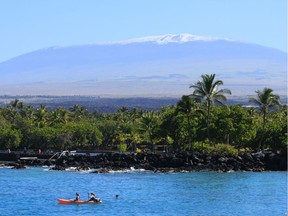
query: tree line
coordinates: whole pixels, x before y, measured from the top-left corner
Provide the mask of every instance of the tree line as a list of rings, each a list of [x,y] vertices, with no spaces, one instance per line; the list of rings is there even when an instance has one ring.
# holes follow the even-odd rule
[[[194,150],[205,151],[219,151],[231,153],[239,150],[252,151],[258,151],[262,149],[270,149],[274,151],[282,151],[287,149],[287,105],[281,105],[279,96],[273,93],[273,89],[267,88],[257,90],[254,98],[246,99],[256,106],[246,107],[240,105],[225,105],[226,95],[231,94],[230,89],[219,89],[223,84],[223,80],[215,80],[215,74],[201,76],[201,80],[196,83],[190,85],[191,94],[182,96],[176,105],[163,107],[155,111],[149,111],[135,108],[129,109],[125,107],[120,108],[114,113],[89,112],[85,107],[76,104],[69,109],[62,107],[49,111],[43,104],[37,107],[28,106],[16,99],[7,106],[0,109],[0,149],[37,149],[58,151],[67,149],[98,150],[141,151],[155,151],[160,146],[166,151],[190,151]]]

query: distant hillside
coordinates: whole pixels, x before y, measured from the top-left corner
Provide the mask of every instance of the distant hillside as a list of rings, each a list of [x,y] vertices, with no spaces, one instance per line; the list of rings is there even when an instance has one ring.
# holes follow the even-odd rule
[[[199,37],[187,34],[173,35],[155,36],[116,42],[65,47],[53,47],[36,51],[19,56],[5,62],[0,63],[0,94],[20,95],[91,95],[115,97],[164,97],[179,96],[190,93],[189,84],[196,82],[202,73],[217,73],[217,78],[223,80],[226,88],[230,88],[234,96],[252,94],[257,89],[262,89],[267,86],[273,89],[279,94],[286,94],[287,74],[287,53],[274,49],[257,45],[224,39]]]
[[[46,106],[50,110],[56,109],[62,106],[68,109],[72,108],[74,105],[78,104],[85,107],[91,112],[96,111],[102,113],[112,113],[116,112],[119,108],[124,107],[131,109],[136,108],[146,110],[158,110],[165,106],[171,106],[176,105],[180,98],[143,98],[139,97],[133,98],[105,98],[89,96],[31,96],[9,96],[0,96],[0,107],[6,107],[12,101],[16,99],[22,101],[26,105],[32,105],[33,107],[37,107],[41,104]],[[230,105],[236,104],[249,105],[248,101],[248,97],[232,97],[227,100],[227,104]],[[287,104],[287,97],[281,97],[282,104]]]
[[[51,110],[56,109],[62,106],[68,109],[72,108],[74,105],[78,104],[85,107],[88,110],[92,112],[96,111],[103,113],[112,113],[116,112],[119,108],[124,107],[131,109],[136,108],[146,110],[157,110],[165,106],[175,105],[179,99],[177,98],[104,98],[88,96],[0,96],[0,106],[4,107],[8,105],[12,101],[16,99],[22,101],[26,105],[31,105],[35,107],[39,106],[40,104],[44,105]]]

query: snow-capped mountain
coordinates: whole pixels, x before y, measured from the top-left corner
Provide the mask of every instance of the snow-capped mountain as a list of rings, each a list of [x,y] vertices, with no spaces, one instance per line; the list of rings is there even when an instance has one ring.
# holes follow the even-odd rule
[[[222,39],[214,37],[207,37],[195,35],[187,34],[166,34],[168,35],[149,36],[144,37],[136,38],[120,41],[103,42],[103,44],[122,44],[137,43],[150,42],[159,44],[176,43],[182,43],[196,41],[208,41],[223,40],[223,37]],[[226,39],[224,40],[228,40],[230,39]]]
[[[62,47],[50,47],[25,54],[4,62],[0,63],[0,94],[57,95],[144,96],[178,96],[191,93],[190,84],[197,82],[202,74],[216,73],[216,78],[224,81],[224,87],[231,88],[233,95],[241,95],[254,94],[254,90],[269,87],[279,94],[286,94],[287,53],[275,49],[253,44],[219,38],[205,37],[186,34],[173,35],[173,34],[159,36],[150,36],[122,41],[102,42],[93,44]]]

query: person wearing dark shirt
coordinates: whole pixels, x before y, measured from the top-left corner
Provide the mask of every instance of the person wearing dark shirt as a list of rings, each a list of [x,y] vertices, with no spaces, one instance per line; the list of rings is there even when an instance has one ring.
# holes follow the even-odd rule
[[[76,194],[76,196],[74,200],[75,201],[79,201],[80,200],[80,196],[77,192]]]

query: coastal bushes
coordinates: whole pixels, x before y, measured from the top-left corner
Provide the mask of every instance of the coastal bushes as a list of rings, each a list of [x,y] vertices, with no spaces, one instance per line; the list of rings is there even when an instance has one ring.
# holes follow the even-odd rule
[[[212,149],[234,154],[234,149],[250,149],[257,152],[260,140],[262,149],[271,149],[274,151],[282,151],[287,149],[287,115],[286,106],[267,114],[268,121],[263,128],[261,112],[256,108],[247,108],[240,105],[234,105],[211,108],[210,123],[210,142],[207,136],[207,127],[205,113],[194,113],[188,121],[187,114],[177,111],[177,106],[165,107],[157,111],[133,110],[119,111],[111,114],[89,113],[89,115],[76,118],[74,113],[70,110],[66,110],[69,117],[64,121],[56,120],[50,116],[54,115],[55,110],[45,110],[46,114],[38,121],[37,108],[29,108],[32,112],[31,116],[26,116],[27,109],[24,103],[23,108],[9,112],[10,106],[0,109],[0,149],[24,149],[24,147],[32,149],[51,149],[55,150],[66,149],[100,149],[128,151],[135,151],[137,148],[142,150],[159,151],[159,146],[163,147],[161,151],[174,151],[191,150],[212,151]],[[222,143],[221,146],[216,143]]]
[[[230,155],[237,156],[238,154],[238,149],[237,149],[231,145],[227,144],[218,144],[212,145],[208,143],[210,142],[195,142],[193,146],[193,150],[197,152],[210,153],[215,153],[218,155],[224,156],[225,155]]]
[[[20,131],[11,128],[7,128],[1,127],[0,130],[0,144],[4,145],[5,148],[12,148],[14,149],[19,147],[21,140],[22,135],[21,135]],[[3,146],[2,147],[3,149]]]

